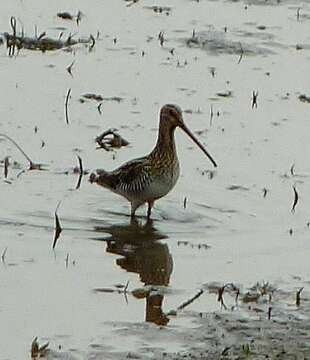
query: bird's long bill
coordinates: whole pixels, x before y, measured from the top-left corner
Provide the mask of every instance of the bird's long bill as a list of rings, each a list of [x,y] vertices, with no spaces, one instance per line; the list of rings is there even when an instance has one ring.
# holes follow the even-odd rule
[[[205,154],[207,156],[214,166],[215,167],[217,167],[217,165],[215,161],[212,157],[204,147],[196,138],[192,133],[186,126],[185,124],[182,124],[181,129],[194,141],[197,145]]]

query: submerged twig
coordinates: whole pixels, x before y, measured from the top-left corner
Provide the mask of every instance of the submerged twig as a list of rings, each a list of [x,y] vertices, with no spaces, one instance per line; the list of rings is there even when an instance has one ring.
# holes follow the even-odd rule
[[[46,32],[42,32],[37,38],[38,42],[39,41],[42,39],[44,39],[42,38],[46,36]]]
[[[53,247],[52,245],[53,251],[55,247],[58,239],[62,231],[62,230],[57,212],[61,202],[59,202],[56,208],[55,213],[55,229],[53,245]]]
[[[266,198],[268,191],[268,189],[267,188],[263,188],[262,192],[263,190],[263,197]]]
[[[241,50],[240,55],[238,60],[238,64],[240,64],[241,61],[244,53],[244,52],[241,42],[240,45],[240,52]]]
[[[213,110],[213,106],[211,103],[210,112],[210,126],[212,126],[212,122],[214,114]]]
[[[235,302],[237,306],[238,305],[238,301],[240,294],[240,290],[238,287],[236,290]]]
[[[8,174],[9,161],[9,157],[7,155],[4,160],[4,177],[7,178]]]
[[[129,284],[130,281],[128,280],[123,290],[124,297],[126,302],[126,304],[128,304],[128,300],[127,293],[128,293],[127,291]]]
[[[93,35],[90,35],[90,37],[91,43],[89,47],[89,51],[92,51],[95,45],[96,41]]]
[[[66,69],[70,75],[72,77],[73,77],[72,70],[73,66],[75,62],[75,60],[73,61],[72,62]]]
[[[78,27],[80,23],[82,18],[82,13],[79,9],[78,12],[76,16],[76,21]]]
[[[222,287],[218,289],[218,296],[217,301],[221,303],[221,307],[223,307],[226,311],[227,307],[224,302],[223,296],[225,288],[229,287],[234,291],[236,291],[236,295],[235,299],[236,305],[240,294],[240,290],[232,283],[228,283],[222,286]]]
[[[7,252],[8,247],[5,247],[5,248],[2,253],[1,257],[1,261],[4,265],[5,261],[5,257]]]
[[[226,285],[224,285],[224,286],[218,289],[218,297],[217,301],[221,303],[221,307],[224,307],[224,309],[228,309],[227,308],[224,302],[223,295],[225,288]]]
[[[0,137],[4,137],[5,138],[15,145],[16,147],[23,155],[27,160],[29,163],[29,170],[41,170],[42,168],[42,164],[38,164],[34,163],[31,159],[25,152],[12,138],[5,134],[1,133],[0,132]]]
[[[66,96],[65,105],[65,115],[66,123],[69,124],[68,106],[69,99],[71,92],[71,88],[69,88]]]
[[[197,294],[196,294],[191,298],[183,303],[177,307],[177,309],[178,311],[183,309],[189,305],[201,296],[204,292],[204,290],[200,289]]]
[[[297,204],[299,197],[298,193],[295,186],[293,186],[294,196],[294,200],[293,205],[291,211],[293,213],[295,212],[295,208]]]
[[[268,320],[271,320],[272,307],[270,306],[268,309]]]
[[[95,292],[104,293],[112,293],[123,294],[126,302],[128,305],[128,296],[127,298],[128,291],[129,281],[130,283],[129,279],[126,284],[127,285],[119,285],[117,287],[116,285],[117,289],[105,288],[95,288],[94,290]],[[135,297],[134,292],[136,290],[133,290],[132,292],[132,296],[133,294]]]
[[[10,22],[12,30],[12,35],[10,39],[8,35],[6,38],[7,44],[7,46],[9,50],[9,57],[14,56],[15,50],[16,45],[17,47],[16,34],[16,18],[12,16],[10,20]]]
[[[76,189],[79,189],[80,188],[81,182],[83,175],[84,171],[83,170],[82,160],[80,156],[78,154],[77,156],[79,164],[79,176],[78,181],[76,187]]]
[[[161,46],[163,46],[165,41],[164,34],[163,30],[162,32],[161,30],[158,36],[158,39],[160,43]]]
[[[100,115],[102,115],[101,106],[102,108],[102,103],[100,103],[97,108],[98,111]]]
[[[296,294],[296,306],[300,307],[298,306],[300,306],[301,298],[300,296],[302,291],[303,291],[304,287],[303,287],[299,289]]]
[[[130,281],[128,280],[124,288],[124,293],[126,293],[128,288],[129,284]]]
[[[18,149],[24,156],[28,161],[31,165],[33,163],[29,156],[25,153],[23,149],[10,137],[8,135],[0,133],[0,138],[1,136],[5,138],[14,144]]]
[[[68,268],[69,258],[69,254],[68,252],[65,260],[66,268]]]
[[[258,95],[258,91],[255,92],[254,90],[252,93],[252,110],[254,107],[257,108],[257,101]]]

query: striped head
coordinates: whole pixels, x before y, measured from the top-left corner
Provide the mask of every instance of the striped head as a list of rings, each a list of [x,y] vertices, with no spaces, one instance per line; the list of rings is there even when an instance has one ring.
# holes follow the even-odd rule
[[[174,128],[183,124],[184,124],[182,115],[182,111],[180,107],[176,105],[172,104],[166,104],[161,108],[160,115],[160,121],[163,122],[167,123],[171,126],[168,127],[172,127]]]
[[[212,157],[185,124],[183,119],[182,112],[181,108],[179,106],[172,104],[166,104],[161,108],[160,115],[160,128],[162,128],[162,131],[167,131],[167,129],[174,129],[179,126],[205,154],[216,168],[218,166]]]

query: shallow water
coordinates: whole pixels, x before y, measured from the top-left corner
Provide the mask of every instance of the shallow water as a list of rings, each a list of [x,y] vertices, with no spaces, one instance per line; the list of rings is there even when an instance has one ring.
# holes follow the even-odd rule
[[[166,339],[165,334],[193,326],[187,317],[167,318],[164,313],[176,307],[209,281],[236,282],[246,286],[261,280],[290,284],[293,275],[305,279],[309,274],[308,260],[310,211],[308,207],[310,167],[308,161],[309,104],[298,100],[300,94],[309,95],[309,3],[258,1],[161,1],[155,4],[172,8],[168,15],[150,10],[153,2],[143,0],[129,7],[123,2],[93,1],[90,7],[80,1],[55,2],[38,4],[35,0],[14,1],[4,0],[0,17],[0,33],[11,32],[9,21],[12,15],[22,22],[26,35],[33,36],[35,27],[57,39],[61,30],[82,37],[100,34],[92,51],[84,44],[73,47],[72,51],[36,52],[22,49],[15,57],[9,57],[5,45],[0,45],[0,72],[1,84],[0,131],[14,138],[35,162],[46,164],[46,171],[19,172],[27,167],[27,162],[8,141],[0,139],[0,158],[18,162],[18,166],[10,166],[7,182],[1,174],[0,252],[7,248],[0,269],[1,297],[0,307],[2,340],[0,359],[26,358],[34,336],[49,340],[51,349],[60,350],[58,357],[91,358],[93,353],[111,353],[135,351],[153,347],[174,351],[182,348],[182,338]],[[87,171],[97,168],[113,169],[125,161],[149,152],[155,141],[160,106],[170,102],[179,104],[185,111],[185,121],[217,160],[219,167],[210,179],[211,164],[180,130],[176,135],[182,171],[178,184],[168,196],[156,203],[151,224],[146,222],[144,208],[139,209],[137,222],[130,222],[128,203],[116,195],[91,184],[83,177],[80,189],[74,190],[79,176],[73,172],[79,154]],[[114,151],[96,150],[95,137],[108,128],[117,128],[130,145]],[[138,299],[129,294],[124,296],[116,285],[128,283],[128,291],[150,284],[161,289],[160,296]],[[214,299],[204,295],[188,309],[202,311],[218,310],[219,305]],[[100,94],[104,97],[121,97],[122,101],[103,101],[100,115],[97,101],[78,101],[84,93]],[[79,9],[84,15],[78,28],[75,22],[57,19],[57,11],[70,11],[75,15]],[[53,253],[54,212],[60,200],[58,213],[63,230]],[[72,90],[69,104],[69,125],[65,123],[64,104],[68,88]],[[294,197],[293,184],[300,195],[295,212],[291,212]],[[257,108],[251,108],[252,91],[258,91]],[[157,38],[160,31],[164,32],[164,45],[160,46]],[[65,69],[73,62],[72,78]],[[135,327],[145,329],[144,336],[134,331]],[[166,324],[165,330],[151,323]]]

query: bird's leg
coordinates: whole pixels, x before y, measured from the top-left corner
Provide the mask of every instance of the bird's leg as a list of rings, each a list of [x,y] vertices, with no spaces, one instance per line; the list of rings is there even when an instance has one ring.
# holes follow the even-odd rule
[[[131,204],[131,218],[135,217],[135,213],[138,207],[140,207],[142,205],[141,202],[136,201],[132,201]]]
[[[147,219],[150,219],[152,208],[154,204],[154,201],[148,201],[148,206],[147,215]]]
[[[135,216],[135,212],[137,208],[138,207],[134,207],[132,204],[131,207],[131,218],[133,219]]]

